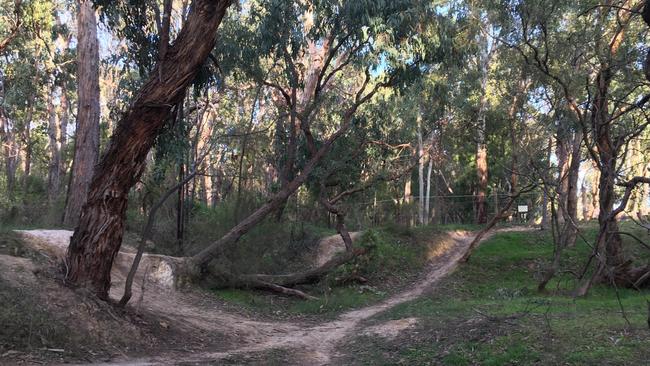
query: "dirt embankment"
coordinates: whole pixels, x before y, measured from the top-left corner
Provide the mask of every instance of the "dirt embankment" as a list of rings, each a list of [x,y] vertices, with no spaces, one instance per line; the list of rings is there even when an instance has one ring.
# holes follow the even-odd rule
[[[113,365],[137,364],[156,365],[174,364],[180,361],[202,363],[217,362],[222,359],[280,349],[286,350],[293,355],[292,361],[296,364],[324,365],[329,363],[336,354],[336,349],[346,338],[358,333],[379,334],[395,337],[402,331],[417,324],[417,319],[412,318],[393,321],[364,329],[363,321],[397,305],[415,299],[455,268],[474,236],[470,233],[458,231],[439,236],[431,243],[430,260],[426,275],[403,291],[377,304],[343,313],[338,318],[315,325],[288,321],[268,321],[252,319],[245,315],[226,311],[219,301],[198,291],[189,290],[177,291],[171,283],[164,267],[169,261],[169,257],[150,255],[145,256],[140,275],[134,286],[135,293],[127,311],[143,320],[154,332],[148,331],[153,343],[158,339],[173,339],[177,347],[162,347],[156,352],[145,352],[137,354],[112,355]],[[34,247],[53,256],[61,257],[65,251],[71,232],[38,230],[21,232],[22,236]],[[112,298],[117,299],[121,296],[124,276],[133,258],[133,250],[127,247],[121,253],[113,273]],[[336,236],[320,242],[317,264],[335,254],[342,244],[337,242]],[[22,270],[15,270],[7,276],[6,268],[17,268],[12,258],[7,264],[0,256],[0,265],[3,269],[3,277],[18,278]],[[70,290],[60,286],[53,286],[51,297],[65,297]],[[109,329],[114,326],[107,323],[100,326]],[[29,268],[29,262],[24,262],[24,268]],[[88,361],[97,361],[89,357]]]

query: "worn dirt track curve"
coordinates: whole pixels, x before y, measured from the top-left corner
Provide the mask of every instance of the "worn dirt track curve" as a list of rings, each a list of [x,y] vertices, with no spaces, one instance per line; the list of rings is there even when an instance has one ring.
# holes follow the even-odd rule
[[[241,347],[223,352],[209,352],[179,355],[163,355],[145,360],[136,360],[135,365],[165,365],[177,362],[202,364],[215,362],[228,357],[277,349],[289,350],[294,356],[294,364],[315,365],[327,365],[337,356],[336,349],[337,345],[361,327],[361,322],[402,303],[415,299],[446,275],[453,271],[474,237],[473,233],[457,231],[448,233],[448,240],[442,239],[437,246],[426,275],[407,290],[396,294],[377,304],[343,313],[333,320],[312,327],[290,322],[258,322],[236,316],[221,314],[217,312],[207,317],[201,316],[201,323],[211,318],[215,326],[226,328],[232,326],[232,330],[247,334]],[[120,365],[135,364],[127,362],[125,363],[114,363],[110,365]],[[190,315],[194,311],[189,311],[182,316]]]
[[[426,274],[406,290],[393,295],[377,304],[345,312],[333,320],[314,325],[287,321],[259,321],[223,310],[212,299],[197,292],[181,292],[163,288],[147,288],[143,297],[139,291],[134,291],[135,306],[153,314],[166,321],[172,326],[195,331],[199,329],[207,333],[212,332],[231,335],[234,347],[223,351],[207,352],[171,352],[138,359],[123,359],[101,364],[117,366],[134,365],[214,364],[219,364],[219,360],[234,356],[250,354],[278,349],[288,350],[293,357],[293,365],[329,365],[337,356],[336,347],[348,337],[363,331],[363,321],[395,306],[415,299],[431,288],[442,278],[453,271],[475,236],[472,232],[456,231],[437,238],[430,256],[430,263],[427,268]],[[118,298],[122,289],[122,278],[117,277],[112,286],[116,293],[111,292],[111,297]]]

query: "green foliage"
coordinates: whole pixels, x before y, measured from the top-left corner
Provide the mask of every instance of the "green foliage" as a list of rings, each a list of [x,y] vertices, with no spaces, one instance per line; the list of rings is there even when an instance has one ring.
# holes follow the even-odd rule
[[[358,363],[390,364],[399,359],[406,363],[460,365],[536,364],[540,362],[577,365],[586,364],[636,364],[648,358],[648,349],[641,344],[647,343],[646,300],[650,292],[614,288],[604,285],[597,285],[586,298],[573,299],[569,292],[575,284],[569,273],[563,273],[549,286],[550,294],[536,293],[537,280],[553,251],[549,233],[539,232],[514,233],[497,234],[479,247],[469,262],[441,282],[431,294],[398,306],[376,317],[371,323],[410,317],[418,317],[419,325],[412,331],[405,331],[398,340],[390,342],[362,338],[349,346],[350,357]],[[584,265],[583,261],[590,249],[581,242],[576,247],[567,250],[562,269],[577,271]],[[648,257],[647,250],[627,239],[627,248],[638,257]],[[588,240],[595,235],[596,228],[588,225],[584,229]],[[643,235],[638,228],[626,223],[623,228]],[[388,350],[380,361],[376,358],[378,348]],[[630,323],[629,327],[621,312],[621,304]]]
[[[333,273],[333,277],[342,277],[353,274],[368,278],[374,283],[378,283],[384,280],[398,278],[412,273],[414,269],[422,268],[424,264],[426,246],[421,242],[415,241],[410,230],[396,231],[394,227],[387,230],[377,229],[371,229],[364,232],[361,239],[354,245],[368,250],[368,254],[358,257],[352,262],[343,266]]]
[[[369,305],[387,297],[391,293],[416,277],[425,265],[426,252],[432,236],[439,231],[433,228],[420,229],[416,234],[409,229],[395,225],[365,232],[360,240],[355,242],[355,246],[368,248],[369,252],[350,263],[344,265],[328,275],[326,279],[317,284],[299,288],[317,297],[317,300],[304,300],[292,298],[283,298],[273,294],[257,291],[222,289],[214,290],[217,297],[225,301],[254,311],[282,316],[293,315],[318,315],[334,316],[344,311]],[[282,273],[291,272],[287,269],[291,262],[284,262],[287,258],[283,255],[274,257],[276,267],[271,267]],[[353,275],[366,277],[369,283],[340,282]],[[264,252],[278,245],[273,237],[269,237],[267,230]],[[248,255],[249,267],[260,258]],[[323,231],[312,227],[306,228],[312,232]],[[307,266],[312,266],[311,260],[303,262]],[[311,259],[314,255],[306,255]]]

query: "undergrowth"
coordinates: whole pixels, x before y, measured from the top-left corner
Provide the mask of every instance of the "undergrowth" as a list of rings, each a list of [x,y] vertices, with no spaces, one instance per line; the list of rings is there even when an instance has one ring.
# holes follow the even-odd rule
[[[421,273],[426,261],[426,253],[431,243],[431,237],[439,233],[437,229],[430,227],[418,229],[411,229],[394,225],[365,231],[360,239],[353,244],[357,247],[364,247],[368,249],[368,253],[340,267],[331,273],[322,281],[314,285],[299,288],[318,298],[317,300],[305,300],[281,297],[261,291],[225,289],[214,290],[215,295],[223,300],[251,310],[273,314],[296,315],[310,315],[321,314],[332,316],[346,310],[366,306],[381,300],[411,282]],[[360,283],[345,279],[364,277],[368,282]],[[314,264],[308,261],[304,266]]]

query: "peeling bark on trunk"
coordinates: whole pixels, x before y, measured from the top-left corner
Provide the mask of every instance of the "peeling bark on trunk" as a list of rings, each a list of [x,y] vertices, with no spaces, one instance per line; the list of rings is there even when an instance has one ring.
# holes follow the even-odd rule
[[[476,222],[479,224],[485,224],[487,221],[487,198],[488,174],[486,126],[486,118],[485,114],[487,111],[487,95],[484,93],[481,97],[480,107],[478,114],[477,139],[476,165],[477,183],[476,208]],[[484,74],[481,82],[482,90],[485,90],[487,83],[487,61],[483,71]]]
[[[91,287],[100,299],[107,299],[110,286],[110,272],[113,261],[121,246],[128,193],[140,177],[144,169],[146,157],[162,127],[172,115],[172,110],[183,98],[187,88],[215,45],[218,27],[231,1],[227,0],[214,1],[196,0],[185,24],[175,41],[167,50],[165,60],[157,65],[118,124],[104,155],[97,167],[91,183],[87,201],[82,210],[79,224],[71,240],[67,256],[68,275],[67,280],[77,285]]]
[[[88,0],[81,0],[78,5],[77,24],[78,34],[77,59],[78,105],[74,156],[67,196],[65,212],[63,218],[63,225],[73,227],[77,225],[82,208],[87,196],[92,177],[99,153],[99,127],[100,109],[99,100],[100,96],[99,81],[99,54],[96,17],[92,2]]]
[[[482,40],[484,49],[480,57],[479,64],[481,76],[480,84],[481,90],[481,94],[477,117],[476,136],[477,147],[475,160],[476,164],[477,183],[476,200],[476,221],[479,225],[487,223],[487,199],[488,177],[488,163],[486,115],[489,103],[487,95],[487,89],[489,74],[489,68],[493,50],[489,50],[486,38]]]
[[[612,77],[610,69],[603,65],[602,70],[597,77],[597,94],[594,100],[591,115],[591,122],[594,127],[593,135],[597,148],[598,166],[600,173],[598,189],[599,197],[599,214],[598,218],[599,228],[595,247],[597,254],[596,270],[593,275],[583,281],[576,290],[576,296],[585,296],[595,281],[613,281],[616,277],[623,276],[629,268],[629,262],[625,259],[622,248],[622,242],[616,217],[612,214],[617,197],[615,189],[618,165],[618,150],[617,144],[612,141],[611,132],[610,115],[608,109],[608,90]],[[605,256],[605,260],[601,260],[601,256]]]

